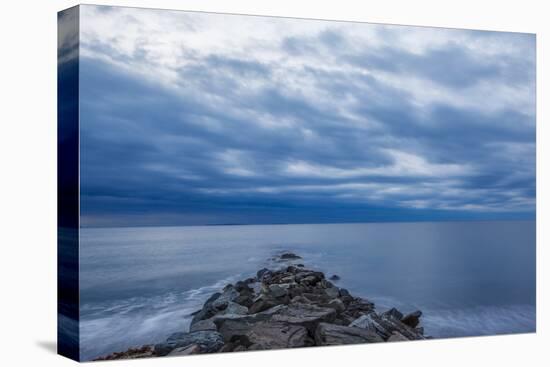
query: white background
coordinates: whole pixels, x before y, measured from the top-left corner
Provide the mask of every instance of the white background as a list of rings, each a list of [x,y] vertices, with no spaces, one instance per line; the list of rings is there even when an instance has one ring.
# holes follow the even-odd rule
[[[20,1],[3,1],[0,16],[0,117],[0,271],[0,335],[1,340],[0,366],[67,366],[75,363],[55,354],[56,326],[56,12],[78,3],[64,0]],[[545,123],[548,115],[549,89],[550,10],[544,8],[545,1],[395,0],[362,1],[340,0],[322,1],[276,0],[188,0],[124,1],[95,1],[99,4],[119,5],[312,18],[528,32],[537,33],[537,187],[537,296],[537,334],[473,338],[345,347],[314,348],[273,352],[258,352],[131,361],[109,362],[114,366],[212,366],[222,364],[226,367],[248,365],[275,366],[393,365],[400,364],[430,366],[497,366],[548,365],[550,345],[548,279],[550,262],[548,244],[548,176],[549,129]]]

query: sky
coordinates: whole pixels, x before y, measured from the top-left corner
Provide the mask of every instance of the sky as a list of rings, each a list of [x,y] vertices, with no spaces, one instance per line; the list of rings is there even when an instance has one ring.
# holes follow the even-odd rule
[[[536,186],[535,159],[535,35],[528,34],[235,15],[94,6],[80,6],[80,192],[81,226],[121,226],[405,221],[533,219],[535,215]]]

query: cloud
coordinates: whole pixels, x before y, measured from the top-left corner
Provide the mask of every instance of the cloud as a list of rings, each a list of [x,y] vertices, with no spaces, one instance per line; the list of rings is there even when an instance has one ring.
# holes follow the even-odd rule
[[[81,37],[81,200],[84,222],[91,225],[144,223],[165,224],[332,221],[528,217],[535,214],[534,36],[519,34],[316,21],[138,9],[82,6]]]

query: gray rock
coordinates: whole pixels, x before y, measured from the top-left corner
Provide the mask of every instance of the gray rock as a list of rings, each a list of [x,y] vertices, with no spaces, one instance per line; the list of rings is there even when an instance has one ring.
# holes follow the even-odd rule
[[[402,317],[401,322],[404,324],[413,328],[417,327],[420,322],[420,318],[422,314],[423,313],[419,310],[413,312],[406,315],[407,316]]]
[[[226,308],[219,314],[226,315],[228,314],[233,315],[244,315],[248,314],[248,308],[244,306],[238,304],[234,302],[229,302]]]
[[[335,309],[319,307],[314,305],[295,303],[282,308],[277,312],[272,315],[271,320],[294,325],[298,325],[306,327],[312,334],[315,330],[317,325],[321,322],[333,322],[336,317]]]
[[[212,307],[217,310],[224,310],[230,302],[232,302],[235,300],[239,297],[239,292],[232,286],[227,288],[226,288],[223,293],[212,302]]]
[[[287,295],[287,288],[289,288],[278,284],[273,284],[269,286],[269,293],[271,297],[277,298],[282,297]]]
[[[290,301],[289,297],[284,297],[277,299],[275,299],[265,295],[262,295],[256,299],[249,309],[249,314],[254,314],[265,311],[278,305],[285,304],[289,303]]]
[[[212,318],[211,319],[201,320],[191,325],[189,330],[190,332],[201,331],[206,331],[208,330],[215,331],[217,328]]]
[[[398,332],[408,339],[413,340],[424,339],[424,337],[413,329],[392,317],[387,315],[378,315],[373,312],[362,316],[350,324],[351,327],[356,327],[377,332],[385,341],[391,336],[394,331]]]
[[[332,287],[330,288],[326,288],[325,291],[326,295],[331,298],[337,298],[340,296],[340,292],[338,288],[336,287]]]
[[[329,279],[333,281],[337,281],[341,279],[340,278],[338,275],[334,274],[335,275],[332,275]]]
[[[382,315],[388,317],[392,317],[396,319],[396,320],[400,320],[403,318],[403,314],[395,308],[391,308],[390,310],[384,312]]]
[[[377,322],[373,319],[371,314],[366,314],[368,315],[363,315],[358,318],[350,323],[349,327],[355,327],[372,331],[377,332],[376,325]]]
[[[327,305],[327,307],[332,308],[338,313],[345,311],[346,307],[344,303],[339,299],[332,299]]]
[[[327,323],[320,323],[315,331],[315,337],[316,345],[342,345],[349,344],[370,343],[383,342],[383,339],[377,334],[369,330],[353,327],[336,325]]]
[[[265,278],[263,277],[268,277],[271,273],[270,269],[264,268],[260,270],[259,270],[256,275],[258,280],[261,281]]]
[[[396,331],[394,331],[388,339],[387,342],[405,341],[406,341],[410,340],[408,339],[400,333]]]
[[[188,346],[177,348],[168,353],[167,356],[179,356],[197,354],[201,353],[201,349],[199,345],[195,344],[193,344]]]
[[[217,352],[223,345],[223,339],[221,334],[215,331],[197,331],[190,333],[177,333],[173,334],[163,343],[155,345],[155,353],[160,356],[165,356],[177,348],[181,348],[188,347],[192,345],[197,345],[200,347],[201,353],[208,353]]]
[[[250,350],[266,350],[284,348],[290,348],[310,346],[313,345],[313,341],[308,335],[307,329],[305,327],[297,325],[290,325],[278,322],[261,322],[253,325],[246,335],[247,340],[252,344],[247,348]]]
[[[280,259],[285,260],[291,260],[302,259],[301,257],[293,253],[289,252],[288,252],[280,255]]]

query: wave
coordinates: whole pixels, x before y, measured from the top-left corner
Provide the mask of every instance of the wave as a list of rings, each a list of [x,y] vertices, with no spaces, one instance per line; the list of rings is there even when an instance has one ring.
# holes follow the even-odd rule
[[[241,274],[222,279],[213,284],[206,286],[177,293],[173,292],[164,295],[147,298],[143,297],[135,297],[114,302],[82,305],[81,310],[80,336],[82,360],[90,360],[117,351],[125,350],[132,347],[159,342],[174,332],[187,331],[191,320],[191,313],[200,309],[206,300],[214,293],[223,288],[226,284],[234,282],[242,278]]]

